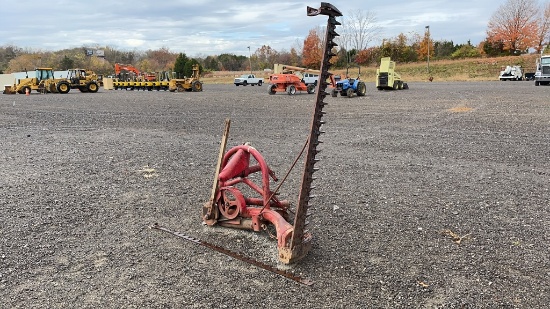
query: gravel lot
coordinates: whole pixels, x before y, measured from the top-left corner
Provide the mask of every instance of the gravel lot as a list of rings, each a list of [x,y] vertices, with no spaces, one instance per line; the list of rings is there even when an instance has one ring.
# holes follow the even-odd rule
[[[360,98],[327,98],[326,121],[314,209],[310,227],[315,239],[311,253],[297,265],[278,266],[316,281],[311,288],[148,227],[154,222],[277,266],[276,242],[266,234],[201,225],[201,205],[208,200],[224,121],[228,116],[232,121],[228,148],[247,141],[259,150],[279,177],[285,174],[307,137],[314,95],[267,95],[267,88],[205,84],[203,93],[104,91],[92,94],[72,90],[69,94],[0,95],[1,172],[0,183],[0,297],[3,308],[464,308],[544,308],[550,303],[550,228],[550,146],[550,87],[535,87],[533,82],[418,82],[405,91],[379,91],[369,82],[367,96]],[[281,198],[297,202],[301,164],[281,189]]]

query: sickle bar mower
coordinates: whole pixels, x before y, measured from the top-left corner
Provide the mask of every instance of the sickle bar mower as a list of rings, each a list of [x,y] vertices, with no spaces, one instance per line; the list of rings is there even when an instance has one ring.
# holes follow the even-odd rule
[[[213,185],[210,200],[204,204],[202,211],[202,219],[208,226],[216,225],[260,231],[265,230],[270,225],[274,226],[276,231],[279,260],[286,264],[296,262],[305,256],[311,248],[312,235],[307,229],[308,210],[310,205],[313,175],[317,169],[315,165],[318,160],[315,156],[321,151],[316,148],[321,142],[319,138],[323,122],[321,117],[325,114],[322,110],[326,103],[322,101],[330,94],[325,91],[328,85],[327,81],[330,77],[330,60],[334,55],[332,49],[338,45],[333,41],[338,35],[334,29],[340,24],[335,18],[343,15],[338,9],[329,3],[322,2],[319,9],[307,7],[307,16],[328,15],[324,51],[321,66],[321,74],[316,91],[316,99],[308,138],[303,150],[305,154],[305,160],[297,206],[294,210],[294,221],[289,221],[290,213],[289,202],[277,198],[278,188],[272,191],[270,187],[271,180],[278,181],[274,173],[269,167],[260,153],[254,148],[247,144],[233,147],[224,155],[230,123],[227,119],[223,136]],[[255,174],[259,174],[262,184],[258,184],[253,181]],[[255,196],[246,196],[249,191]],[[244,186],[243,191],[239,188]]]

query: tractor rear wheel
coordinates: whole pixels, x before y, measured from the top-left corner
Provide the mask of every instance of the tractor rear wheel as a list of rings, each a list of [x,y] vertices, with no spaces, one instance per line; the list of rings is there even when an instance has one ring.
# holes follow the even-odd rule
[[[308,94],[314,94],[315,92],[315,85],[311,84],[310,83],[307,87],[307,90]]]
[[[363,82],[359,82],[357,86],[357,95],[360,96],[365,96],[366,94],[366,84]]]
[[[294,85],[290,85],[289,87],[288,85],[287,92],[290,95],[294,95],[296,92],[296,87]]]
[[[202,91],[202,83],[199,81],[193,81],[192,84],[192,91],[194,92],[198,92]]]

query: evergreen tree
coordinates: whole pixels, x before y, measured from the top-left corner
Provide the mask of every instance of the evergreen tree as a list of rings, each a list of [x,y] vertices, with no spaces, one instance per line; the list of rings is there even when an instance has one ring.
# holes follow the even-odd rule
[[[435,53],[434,58],[439,59],[446,59],[451,57],[452,53],[456,51],[453,41],[442,40],[440,41],[435,41],[434,44]]]
[[[193,73],[192,67],[196,64],[198,64],[200,63],[195,59],[193,58],[186,62],[184,68],[184,76],[189,77],[191,77]],[[199,66],[199,74],[202,70],[199,64]]]
[[[183,76],[190,76],[185,74],[185,66],[186,64],[189,60],[185,53],[180,53],[176,59],[176,61],[174,65],[174,72],[176,72],[176,77],[179,78],[183,78]]]
[[[204,60],[204,65],[205,69],[212,71],[216,71],[220,70],[218,61],[217,56],[207,56]]]
[[[488,56],[492,57],[501,56],[507,53],[504,49],[504,42],[502,41],[498,41],[486,39],[482,44],[484,53]]]
[[[60,64],[61,70],[67,70],[73,68],[74,68],[74,60],[65,55]]]

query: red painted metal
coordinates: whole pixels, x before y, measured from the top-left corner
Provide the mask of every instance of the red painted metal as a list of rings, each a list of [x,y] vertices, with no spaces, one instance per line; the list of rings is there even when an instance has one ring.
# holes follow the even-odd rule
[[[270,87],[269,91],[276,92],[287,92],[291,91],[288,87],[293,86],[295,91],[308,91],[308,86],[303,82],[299,76],[292,74],[273,74],[269,76]],[[288,94],[294,94],[293,92]]]
[[[237,151],[233,153],[228,159],[226,155],[227,161],[221,163],[225,165],[219,175],[220,181],[226,181],[239,175],[243,174],[249,166],[250,158],[250,153],[245,151],[241,149],[236,149]]]
[[[289,202],[279,200],[270,189],[270,180],[277,180],[274,173],[269,167],[260,153],[252,146],[246,144],[231,148],[223,157],[219,177],[219,188],[216,199],[221,216],[218,220],[228,226],[237,225],[259,231],[266,228],[269,222],[276,228],[278,247],[288,247],[294,227],[287,221]],[[256,183],[250,176],[260,173],[261,184]],[[244,191],[254,193],[258,196],[245,197]],[[242,224],[245,219],[250,219],[253,224]],[[257,162],[251,166],[251,157]],[[242,189],[237,186],[245,187]]]

